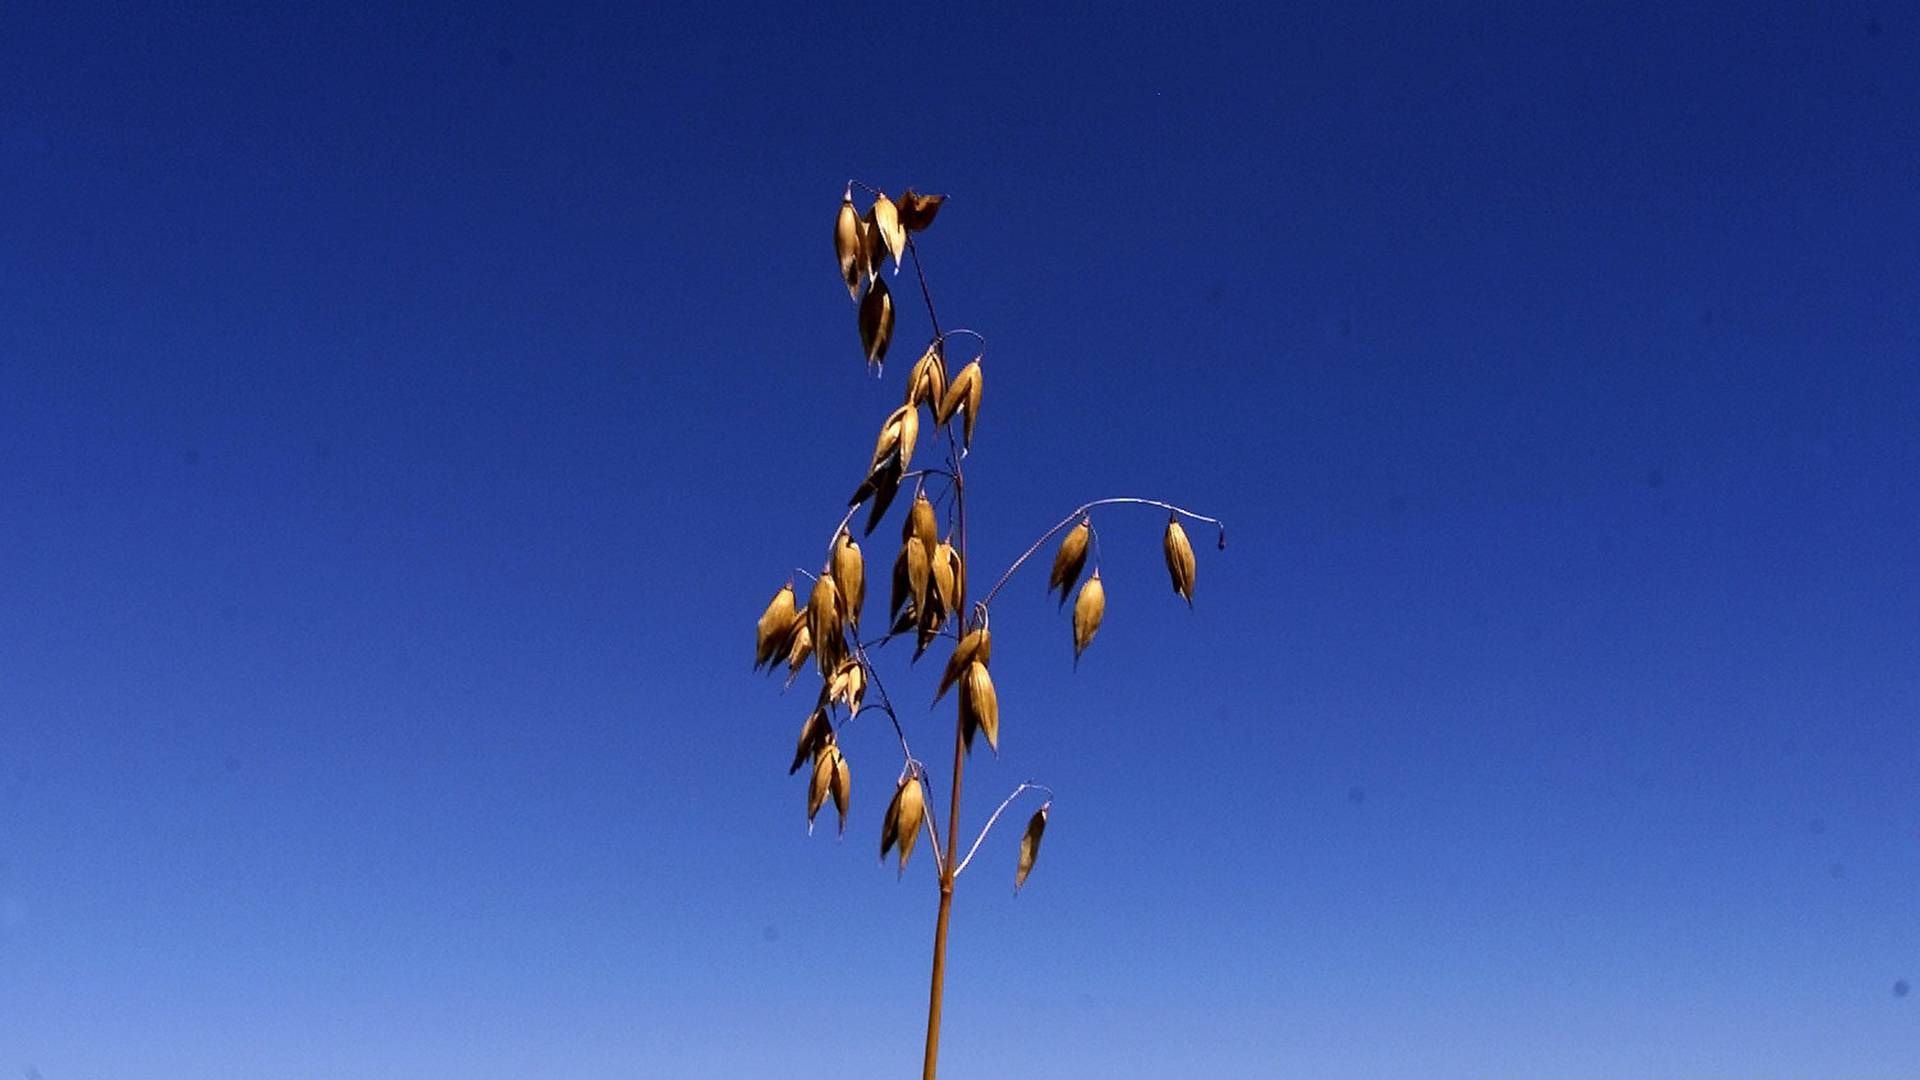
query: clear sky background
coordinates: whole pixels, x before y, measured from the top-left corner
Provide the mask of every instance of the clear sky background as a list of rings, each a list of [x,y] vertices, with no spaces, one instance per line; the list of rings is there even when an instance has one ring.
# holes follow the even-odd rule
[[[906,372],[867,379],[828,236],[846,178],[953,194],[922,250],[943,319],[986,332],[986,401],[968,474],[976,584],[1079,500],[1120,493],[1169,497],[1230,521],[1225,553],[1200,529],[1197,609],[1167,586],[1157,511],[1101,513],[1108,622],[1078,670],[1039,566],[994,605],[1003,755],[969,770],[968,823],[1024,778],[1059,790],[1045,852],[1024,894],[1010,896],[1016,829],[991,837],[956,899],[943,1077],[1911,1077],[1920,1054],[1920,679],[1920,15],[1902,3],[1163,10],[911,7],[508,10],[475,3],[417,8],[9,5],[0,16],[0,1077],[848,1077],[908,1075],[918,1063],[935,886],[924,847],[904,882],[874,860],[897,751],[879,724],[851,728],[854,826],[806,835],[803,784],[784,770],[810,697],[749,673],[751,624],[792,566],[814,566]],[[951,713],[913,706],[908,731],[942,779]],[[934,672],[881,654],[895,696],[926,701]],[[899,352],[925,340],[924,312],[903,292]]]

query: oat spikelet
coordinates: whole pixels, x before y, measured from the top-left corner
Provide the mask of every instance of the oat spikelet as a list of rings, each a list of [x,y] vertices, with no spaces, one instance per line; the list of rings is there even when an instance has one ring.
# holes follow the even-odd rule
[[[1015,894],[1019,891],[1024,884],[1035,862],[1046,826],[1051,803],[1045,804],[1030,818],[1020,845],[1015,881]]]
[[[963,447],[970,448],[971,439],[979,411],[983,390],[982,372],[978,359],[970,362],[950,379],[935,415],[936,421],[943,425],[950,421],[957,411],[964,411]]]
[[[849,717],[857,715],[862,705],[867,678],[865,667],[854,657],[848,656],[836,667],[824,690],[823,699],[830,703],[839,703],[845,705],[849,711]]]
[[[851,186],[845,193],[837,216],[834,233],[834,245],[841,274],[851,298],[857,301],[859,297],[859,286],[863,271],[863,260],[860,219],[854,208]]]
[[[1097,567],[1081,588],[1075,602],[1072,623],[1076,667],[1081,655],[1092,641],[1100,626],[1104,613],[1105,599],[1099,571]]]
[[[917,492],[907,520],[903,526],[903,541],[916,540],[923,548],[930,565],[939,545],[937,516],[934,507],[923,492]]]
[[[1185,599],[1191,608],[1197,567],[1194,552],[1187,536],[1176,515],[1171,515],[1162,544],[1174,591]]]
[[[925,818],[925,801],[924,790],[917,776],[908,776],[899,783],[883,827],[881,856],[884,860],[890,846],[897,842],[899,850],[899,874],[903,874],[912,850],[916,843]]]
[[[803,617],[797,624],[787,656],[789,670],[786,685],[790,687],[798,675],[799,671],[812,652],[812,641],[811,632]]]
[[[755,671],[763,668],[772,669],[790,648],[792,635],[799,621],[792,581],[790,579],[773,597],[757,622]]]
[[[817,750],[813,758],[813,767],[810,775],[807,798],[808,829],[811,834],[815,817],[828,797],[835,772],[834,759],[840,757],[840,751],[830,736]]]
[[[922,231],[930,226],[946,198],[943,194],[918,194],[910,188],[902,194],[897,210],[900,222],[908,231]]]
[[[898,272],[905,249],[907,234],[906,227],[901,223],[897,207],[886,195],[879,195],[874,201],[871,211],[874,227],[894,263],[896,274]]]
[[[841,634],[840,601],[831,573],[822,573],[815,580],[806,615],[808,627],[817,664],[823,677],[829,676],[843,658],[844,642]]]
[[[824,707],[816,707],[804,723],[797,744],[789,775],[796,773],[802,764],[812,759],[834,735],[827,711]]]
[[[846,758],[836,745],[829,750],[832,761],[832,774],[829,781],[831,795],[835,805],[838,817],[838,832],[844,835],[850,800],[850,769]]]
[[[880,431],[870,463],[868,475],[849,500],[849,506],[856,505],[870,497],[875,500],[865,531],[870,535],[891,502],[910,463],[917,440],[919,425],[917,409],[904,405],[889,414]]]
[[[1084,516],[1079,524],[1069,531],[1063,539],[1055,557],[1049,581],[1049,591],[1058,590],[1060,595],[1059,606],[1063,606],[1069,594],[1078,582],[1087,558],[1090,534],[1090,519]]]
[[[875,277],[860,302],[858,322],[862,344],[868,364],[877,370],[882,365],[890,342],[895,318],[893,301],[883,278]]]
[[[984,734],[990,748],[997,756],[998,714],[997,694],[986,665],[976,658],[968,666],[966,674],[962,677],[960,691],[960,717],[965,745],[970,753],[975,731]]]
[[[947,384],[941,342],[936,338],[916,362],[909,376],[906,403],[912,407],[925,403],[930,410],[937,412],[944,397]]]
[[[843,527],[836,538],[831,561],[831,571],[842,607],[844,621],[857,632],[864,600],[865,589],[863,556],[860,547]]]
[[[971,664],[977,660],[984,665],[990,659],[991,647],[990,633],[985,628],[974,630],[964,635],[956,646],[945,668],[933,700],[936,705],[949,688],[959,681]]]

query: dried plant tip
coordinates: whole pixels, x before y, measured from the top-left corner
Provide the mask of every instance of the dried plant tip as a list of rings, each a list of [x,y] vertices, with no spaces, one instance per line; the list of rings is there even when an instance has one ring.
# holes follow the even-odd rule
[[[877,278],[884,264],[886,252],[885,243],[875,223],[872,207],[860,218],[859,231],[860,271],[869,280]]]
[[[945,552],[950,563],[954,581],[954,603],[953,610],[957,610],[958,605],[963,601],[966,594],[966,579],[965,562],[954,545],[952,534],[941,545],[939,550]]]
[[[843,527],[836,537],[831,560],[832,574],[842,607],[842,615],[847,625],[857,630],[864,601],[864,564],[861,549]]]
[[[764,667],[771,670],[790,649],[792,636],[799,621],[793,584],[790,579],[772,598],[757,623],[756,636],[755,671]]]
[[[977,629],[964,635],[956,646],[946,666],[936,692],[934,704],[955,684],[976,660],[983,665],[989,661],[991,650],[990,633],[984,629]]]
[[[1055,558],[1049,581],[1049,591],[1058,590],[1060,595],[1059,606],[1063,606],[1069,594],[1078,582],[1087,558],[1091,531],[1089,518],[1083,517],[1079,524],[1069,531],[1062,541]]]
[[[1015,880],[1015,889],[1016,895],[1023,886],[1035,862],[1048,819],[1050,804],[1045,804],[1030,817],[1021,841]]]
[[[796,773],[801,765],[814,758],[833,736],[831,723],[825,707],[817,707],[808,717],[804,724],[797,743],[794,757],[788,775]]]
[[[901,221],[896,205],[884,194],[876,198],[871,210],[874,227],[894,263],[897,274],[905,250],[907,230]]]
[[[894,308],[890,293],[883,278],[875,277],[860,302],[858,325],[864,352],[870,366],[879,367],[883,362],[891,338],[894,322]]]
[[[858,301],[863,259],[860,218],[854,208],[850,186],[844,195],[836,220],[834,235],[834,245],[841,274],[851,298]]]
[[[997,756],[998,714],[997,695],[986,665],[975,658],[969,665],[961,683],[959,712],[965,746],[970,753],[975,731],[984,734],[990,747]]]
[[[816,661],[823,677],[830,675],[844,657],[844,642],[841,635],[840,600],[831,573],[822,573],[815,581],[810,598],[806,616]]]
[[[943,425],[949,422],[957,411],[964,411],[963,446],[969,449],[980,406],[983,389],[982,372],[978,359],[970,362],[951,378],[935,415],[936,421]]]
[[[1185,599],[1191,608],[1197,567],[1194,552],[1187,536],[1176,515],[1170,517],[1163,543],[1165,559],[1174,591]]]
[[[909,188],[902,196],[897,209],[900,222],[907,231],[922,231],[930,226],[946,198],[944,194],[918,194]]]
[[[947,385],[942,346],[937,338],[915,363],[908,380],[907,404],[916,407],[924,402],[930,410],[937,411],[944,397]]]
[[[1072,623],[1076,667],[1081,655],[1092,641],[1100,626],[1104,613],[1105,599],[1099,571],[1097,567],[1081,588],[1075,602]]]

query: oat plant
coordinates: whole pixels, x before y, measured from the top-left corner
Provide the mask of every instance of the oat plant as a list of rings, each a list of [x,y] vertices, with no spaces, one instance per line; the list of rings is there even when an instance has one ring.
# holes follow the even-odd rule
[[[776,592],[756,625],[755,667],[785,671],[789,688],[810,667],[821,681],[817,699],[804,721],[788,773],[805,771],[808,830],[830,798],[843,835],[851,805],[851,769],[839,736],[863,712],[886,716],[903,759],[880,823],[881,861],[894,853],[901,877],[924,832],[938,889],[923,1076],[933,1080],[938,1055],[948,932],[955,885],[998,822],[1018,801],[1038,799],[1017,847],[1013,883],[1016,894],[1034,867],[1055,793],[1048,786],[1028,780],[1013,787],[961,852],[959,823],[963,773],[977,740],[998,756],[1001,710],[991,674],[991,605],[1015,574],[1058,536],[1048,586],[1063,610],[1072,597],[1070,624],[1075,666],[1100,629],[1106,606],[1093,511],[1145,506],[1169,513],[1160,541],[1174,592],[1192,606],[1197,561],[1181,519],[1212,525],[1225,548],[1223,523],[1164,501],[1130,496],[1095,499],[1075,507],[1019,554],[977,599],[969,605],[968,496],[964,468],[982,410],[984,337],[974,330],[941,326],[915,241],[934,222],[945,196],[904,192],[897,201],[878,189],[850,180],[834,223],[834,245],[842,280],[856,305],[860,344],[871,373],[880,375],[900,317],[889,280],[909,262],[928,318],[926,345],[907,373],[903,403],[884,416],[870,460],[826,546],[818,572],[799,569]],[[931,649],[945,658],[932,697],[936,704],[952,690],[956,701],[944,842],[930,795],[932,779],[873,660],[873,653],[898,639],[916,662]],[[865,508],[860,538],[870,537],[903,490],[909,493],[890,574],[885,619],[864,618],[868,575],[855,521]],[[915,451],[932,446],[934,463],[915,465]],[[969,354],[971,359],[950,373],[949,359]],[[856,209],[855,190],[869,203],[864,213]],[[805,581],[803,605],[795,582]]]

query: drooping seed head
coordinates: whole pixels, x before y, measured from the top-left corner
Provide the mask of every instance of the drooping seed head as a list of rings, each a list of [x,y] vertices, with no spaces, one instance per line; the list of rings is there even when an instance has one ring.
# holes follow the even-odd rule
[[[836,538],[831,561],[832,575],[842,606],[842,615],[846,623],[857,631],[864,600],[864,564],[861,549],[846,529],[842,528]]]
[[[876,276],[872,280],[860,303],[858,323],[862,345],[869,366],[877,369],[882,365],[891,339],[895,318],[893,301],[884,279]]]
[[[848,656],[836,667],[825,689],[824,697],[828,702],[846,705],[850,716],[857,715],[861,707],[867,682],[866,670],[857,658]]]
[[[934,700],[935,705],[953,685],[960,680],[973,662],[977,661],[984,665],[988,662],[991,651],[991,639],[988,631],[983,628],[974,630],[964,635],[956,646],[943,672]]]
[[[829,795],[835,771],[834,759],[840,756],[840,752],[830,737],[814,754],[807,795],[807,813],[809,832],[811,832],[815,817]]]
[[[832,726],[827,711],[824,707],[815,707],[804,723],[797,744],[789,775],[796,773],[802,765],[813,758],[825,744],[833,738]]]
[[[755,671],[764,667],[770,670],[790,648],[792,635],[800,620],[792,583],[790,579],[773,597],[757,622]]]
[[[810,597],[806,618],[818,667],[823,677],[829,676],[844,656],[840,609],[841,602],[831,573],[822,573],[816,578]]]
[[[1092,641],[1099,628],[1104,615],[1105,597],[1099,571],[1097,567],[1083,584],[1075,601],[1072,623],[1076,667],[1081,655]]]
[[[1180,524],[1176,514],[1169,519],[1163,542],[1164,555],[1174,591],[1185,599],[1191,608],[1197,567],[1194,551],[1184,530]]]
[[[844,836],[850,801],[850,768],[846,758],[836,745],[830,751],[833,763],[832,774],[829,781],[831,795],[835,805],[838,817],[838,832]]]
[[[863,273],[861,243],[861,224],[853,203],[850,186],[844,195],[836,220],[834,234],[834,244],[841,275],[848,289],[851,299],[859,300],[859,284]]]
[[[986,665],[976,659],[969,664],[960,689],[960,718],[965,746],[970,752],[975,731],[985,735],[988,744],[997,756],[998,714],[997,695]]]
[[[1023,886],[1036,860],[1048,818],[1050,803],[1042,805],[1029,820],[1020,845],[1015,881],[1016,895]]]
[[[1087,558],[1091,531],[1089,518],[1083,517],[1079,524],[1070,530],[1062,540],[1054,561],[1049,581],[1049,591],[1058,590],[1060,598],[1059,603],[1063,607],[1069,593],[1078,582]]]
[[[910,188],[903,193],[898,205],[898,215],[901,223],[908,231],[920,231],[929,228],[947,196],[943,194],[918,194]]]
[[[950,379],[935,415],[936,421],[943,425],[949,422],[957,411],[965,411],[962,445],[970,449],[971,437],[978,417],[983,391],[982,371],[978,359],[970,362]]]
[[[916,407],[924,402],[930,410],[937,410],[944,396],[947,383],[941,342],[937,339],[931,343],[912,369],[908,379],[907,404]]]
[[[874,225],[888,253],[893,259],[897,274],[905,249],[907,230],[900,220],[897,207],[885,194],[876,197],[871,210]]]
[[[925,817],[925,796],[923,788],[918,776],[911,776],[901,785],[896,797],[896,811],[895,815],[896,839],[899,849],[899,874],[903,873],[921,830]]]

